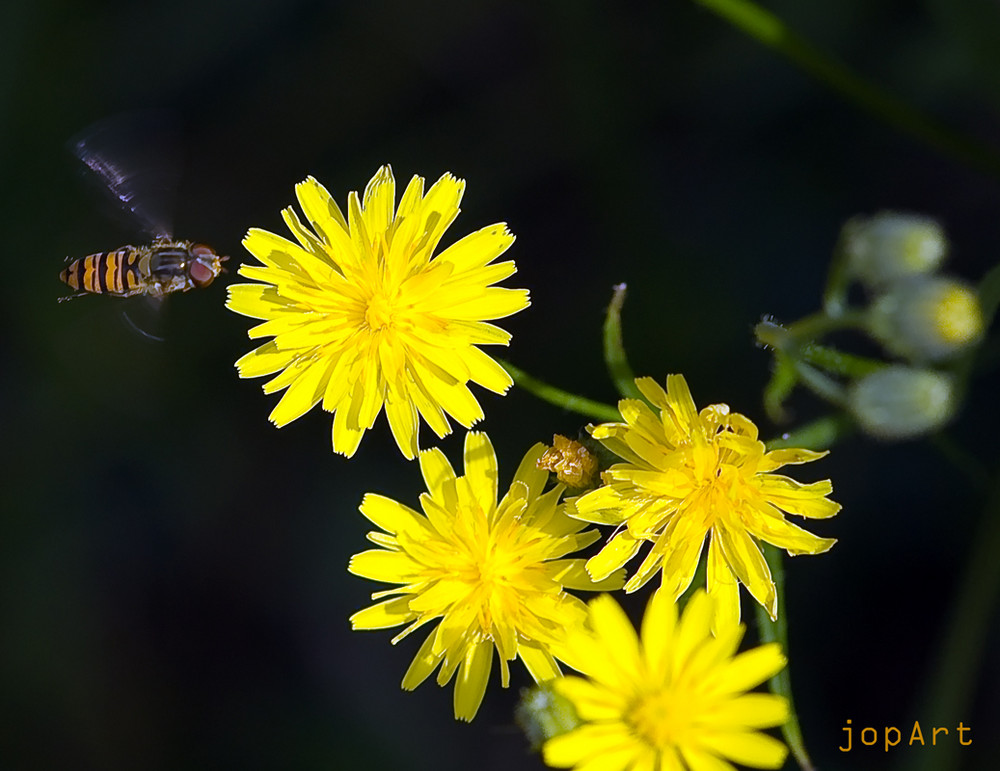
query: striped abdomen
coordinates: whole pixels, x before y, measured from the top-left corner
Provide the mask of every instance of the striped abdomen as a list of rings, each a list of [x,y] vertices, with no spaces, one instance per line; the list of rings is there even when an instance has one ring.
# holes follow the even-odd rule
[[[60,279],[73,289],[79,291],[125,297],[143,291],[146,283],[142,271],[142,256],[141,251],[132,246],[124,246],[114,251],[91,254],[76,260],[60,273]]]

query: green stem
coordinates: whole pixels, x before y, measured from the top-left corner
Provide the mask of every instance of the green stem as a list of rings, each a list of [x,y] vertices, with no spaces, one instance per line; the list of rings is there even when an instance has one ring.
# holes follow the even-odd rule
[[[759,322],[754,329],[755,337],[760,344],[794,355],[800,347],[819,339],[830,333],[847,329],[864,329],[867,323],[867,312],[858,310],[843,310],[839,316],[832,316],[823,311],[812,314],[790,324],[784,325],[768,320]]]
[[[826,54],[792,31],[777,17],[748,0],[695,0],[763,44],[785,57],[852,103],[888,124],[933,148],[975,169],[1000,178],[1000,151],[957,133],[938,122],[928,118],[902,101],[863,79],[838,60]]]
[[[772,621],[762,606],[755,604],[756,615],[762,643],[777,642],[790,660],[788,645],[787,612],[784,601],[784,572],[781,550],[764,542],[763,549],[776,589],[778,612],[777,621]],[[785,698],[789,704],[790,718],[782,728],[782,732],[792,754],[803,771],[813,771],[813,766],[805,746],[792,695],[790,673],[790,669],[788,665],[768,682],[772,692]]]
[[[834,416],[824,416],[778,438],[770,440],[765,444],[768,450],[787,448],[805,448],[817,451],[831,447],[838,441],[853,431],[854,423],[844,415]]]
[[[765,410],[772,421],[779,424],[787,422],[790,418],[784,407],[784,402],[790,395],[798,382],[798,375],[795,369],[793,358],[779,350],[775,349],[774,354],[774,365],[771,377],[765,388],[763,396]]]
[[[846,400],[846,394],[843,386],[822,372],[802,361],[793,360],[794,367],[802,383],[823,399],[838,407],[844,407]]]
[[[851,280],[849,256],[846,247],[848,235],[854,224],[854,220],[849,220],[842,228],[835,247],[823,295],[823,308],[827,315],[835,317],[840,316],[848,310],[848,293]]]
[[[953,604],[940,654],[932,658],[928,685],[916,714],[931,725],[954,725],[968,715],[991,621],[1000,598],[1000,525],[1000,482],[995,481],[972,544],[972,550]],[[946,742],[935,748],[935,753],[914,753],[913,771],[958,767],[958,742]]]
[[[620,422],[622,419],[617,407],[588,399],[550,385],[532,376],[503,359],[497,360],[511,376],[514,380],[515,384],[543,400],[567,410],[601,421],[614,422]]]
[[[622,283],[614,287],[614,294],[608,308],[603,328],[603,347],[605,361],[610,375],[619,393],[624,398],[645,399],[635,384],[635,376],[628,362],[624,348],[621,321],[621,311],[625,297],[626,285]]]
[[[834,348],[815,344],[807,344],[802,349],[801,354],[803,361],[818,367],[827,372],[852,379],[860,378],[884,368],[885,362],[842,352]]]
[[[1000,265],[996,265],[988,271],[980,281],[977,288],[977,292],[984,318],[984,328],[988,329],[1000,303]]]

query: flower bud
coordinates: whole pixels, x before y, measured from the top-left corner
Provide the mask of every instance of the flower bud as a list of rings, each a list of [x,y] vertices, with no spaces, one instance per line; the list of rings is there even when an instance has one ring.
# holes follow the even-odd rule
[[[941,428],[954,414],[954,385],[951,377],[944,373],[901,365],[893,365],[869,375],[853,383],[848,391],[847,406],[864,432],[881,439],[892,440],[914,438]]]
[[[951,357],[977,341],[983,332],[984,321],[977,295],[971,287],[955,279],[941,276],[929,277],[915,277],[895,284],[871,306],[869,318],[869,331],[891,353],[917,361],[938,361]]]
[[[892,281],[909,276],[925,274],[936,270],[944,259],[948,244],[942,227],[932,218],[906,213],[882,212],[870,217],[854,217],[843,226],[842,237],[850,272],[870,288],[879,288]]]
[[[515,720],[525,733],[533,749],[539,749],[545,741],[576,728],[581,722],[572,703],[564,697],[557,693],[553,687],[553,681],[549,680],[521,691],[521,699],[515,709]]]
[[[582,489],[589,489],[596,486],[598,479],[599,464],[596,456],[585,445],[561,435],[554,435],[553,444],[537,461],[536,467],[555,473],[558,481],[570,487]]]

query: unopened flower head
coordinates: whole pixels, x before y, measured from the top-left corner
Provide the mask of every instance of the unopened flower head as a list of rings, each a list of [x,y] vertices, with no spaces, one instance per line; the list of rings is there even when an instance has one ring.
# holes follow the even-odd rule
[[[803,449],[783,449],[766,452],[754,423],[720,403],[698,412],[683,376],[670,375],[665,390],[650,378],[638,378],[635,383],[646,399],[660,411],[657,415],[644,401],[625,399],[618,403],[624,422],[594,426],[591,434],[624,460],[603,473],[605,485],[572,501],[568,513],[590,522],[623,526],[598,555],[588,560],[587,569],[598,580],[632,560],[646,541],[652,546],[624,588],[633,592],[661,572],[663,590],[675,600],[690,586],[707,538],[707,589],[715,601],[717,629],[737,623],[740,617],[739,583],[775,618],[778,610],[775,585],[759,545],[760,540],[787,550],[791,554],[817,554],[829,550],[836,540],[817,537],[785,520],[786,513],[808,518],[830,518],[841,508],[826,497],[833,491],[829,479],[807,485],[773,472],[786,465],[810,462],[827,454]]]
[[[944,276],[918,277],[895,283],[872,304],[869,314],[869,330],[892,353],[914,361],[940,361],[954,356],[978,341],[984,331],[984,320],[980,304],[975,290],[960,280]]]
[[[788,753],[782,742],[758,730],[783,725],[789,718],[789,705],[781,695],[747,692],[781,670],[787,662],[776,642],[737,654],[744,627],[736,625],[717,636],[711,635],[712,602],[702,591],[695,592],[679,620],[674,602],[661,589],[649,603],[638,636],[626,615],[613,599],[605,594],[590,602],[589,626],[569,632],[567,663],[585,673],[587,678],[570,676],[557,679],[552,686],[572,703],[583,725],[547,741],[543,748],[544,761],[551,767],[619,771],[675,771],[696,770],[735,771],[733,763],[755,768],[780,769]]]
[[[381,629],[407,624],[394,643],[425,624],[440,621],[422,644],[403,680],[402,687],[411,691],[439,667],[437,683],[444,687],[458,671],[454,702],[455,718],[471,721],[479,708],[489,678],[494,651],[499,655],[502,686],[509,683],[508,662],[519,657],[537,682],[559,675],[556,659],[566,629],[585,621],[586,607],[564,589],[616,589],[623,583],[621,572],[595,584],[586,573],[583,560],[564,557],[598,540],[598,533],[567,517],[559,501],[563,485],[542,491],[549,475],[535,465],[545,448],[537,443],[522,460],[509,490],[498,503],[498,473],[495,452],[485,434],[470,432],[465,439],[465,475],[457,476],[440,449],[421,451],[419,465],[429,492],[419,496],[423,514],[383,496],[367,494],[360,511],[385,532],[371,532],[368,537],[381,548],[355,554],[348,569],[356,575],[401,586],[372,595],[382,601],[351,616],[353,629]]]
[[[588,489],[595,486],[598,477],[599,463],[598,458],[582,443],[557,434],[553,438],[553,445],[547,449],[538,462],[538,467],[555,473],[558,481],[577,489]]]
[[[942,226],[931,218],[909,213],[882,212],[871,217],[854,217],[845,224],[842,240],[851,273],[872,289],[904,277],[929,273],[937,269],[946,257],[948,244]]]
[[[279,428],[319,405],[333,414],[333,451],[350,456],[384,407],[395,440],[407,459],[417,456],[418,415],[440,438],[451,431],[448,415],[467,428],[484,416],[468,385],[471,381],[500,394],[513,384],[505,370],[476,346],[509,344],[510,334],[487,322],[521,311],[529,304],[527,291],[491,286],[516,272],[513,262],[492,263],[515,239],[503,223],[477,230],[434,256],[444,232],[456,217],[466,183],[447,173],[425,192],[423,178],[414,175],[396,207],[394,177],[386,165],[371,179],[362,197],[350,192],[346,218],[324,187],[311,177],[296,186],[296,194],[309,226],[304,225],[290,206],[281,213],[297,244],[264,230],[250,229],[243,244],[264,266],[241,265],[240,275],[263,283],[230,285],[227,308],[265,322],[249,330],[250,338],[274,338],[236,362],[241,377],[275,376],[263,386],[266,394],[286,390],[269,417]]]
[[[539,683],[528,689],[524,689],[520,700],[515,710],[515,720],[524,732],[532,749],[537,751],[549,739],[572,730],[580,725],[580,721],[571,703],[564,697],[555,691],[554,686],[558,678]]]
[[[873,373],[853,383],[848,390],[847,405],[851,413],[865,432],[880,439],[891,440],[913,439],[944,427],[955,411],[954,385],[952,377],[946,373],[902,365],[893,365]]]

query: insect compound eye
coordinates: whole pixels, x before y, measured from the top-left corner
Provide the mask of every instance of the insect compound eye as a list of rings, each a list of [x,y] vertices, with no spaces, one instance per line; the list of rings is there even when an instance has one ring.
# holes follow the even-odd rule
[[[221,265],[219,257],[215,250],[205,244],[192,244],[188,250],[191,258],[187,268],[188,275],[193,283],[200,288],[207,286],[211,283],[221,270]]]
[[[190,252],[193,257],[197,258],[216,257],[217,253],[209,246],[202,244],[193,244],[190,248]]]
[[[212,283],[219,270],[213,268],[210,264],[207,264],[200,259],[195,259],[188,265],[188,273],[191,279],[198,288],[207,286]]]

